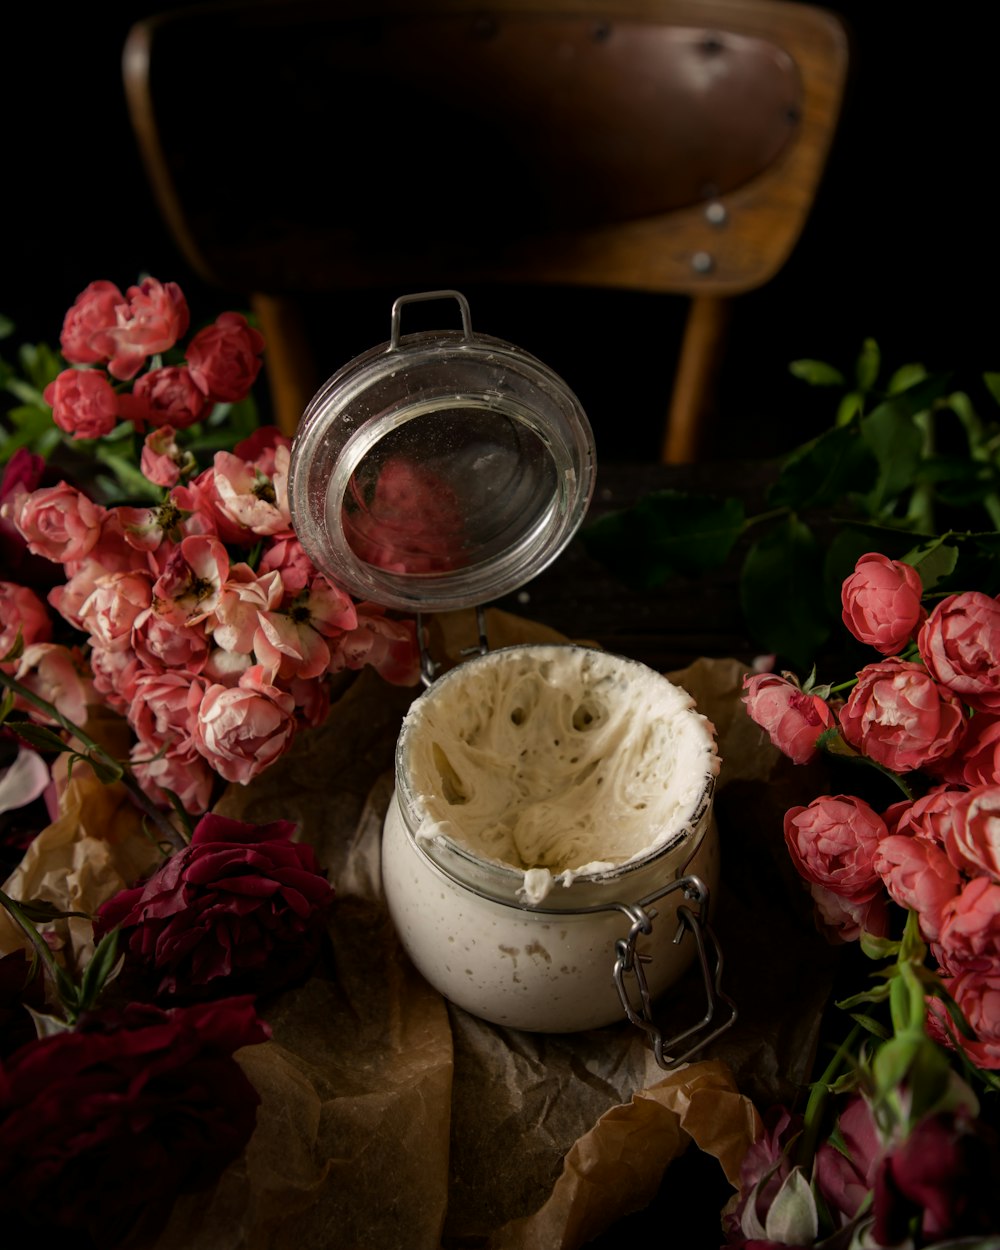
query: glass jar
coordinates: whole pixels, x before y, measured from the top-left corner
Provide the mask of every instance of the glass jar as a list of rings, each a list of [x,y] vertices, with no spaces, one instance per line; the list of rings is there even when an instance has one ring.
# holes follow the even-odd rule
[[[636,661],[577,646],[528,645],[490,652],[447,672],[416,701],[404,721],[396,749],[396,787],[384,827],[382,869],[387,902],[401,940],[418,970],[448,999],[478,1016],[513,1028],[549,1032],[577,1031],[620,1021],[625,1013],[616,962],[640,912],[654,922],[633,941],[633,957],[642,960],[650,999],[675,982],[694,957],[696,942],[678,941],[679,907],[708,897],[718,880],[718,841],[711,810],[718,763],[713,730],[684,691]],[[649,911],[653,894],[664,898],[657,912]]]
[[[456,291],[403,296],[393,305],[390,340],[349,362],[324,385],[308,406],[292,447],[288,496],[296,533],[314,565],[358,597],[417,615],[426,686],[405,719],[395,752],[396,790],[384,823],[382,869],[388,907],[403,944],[423,976],[453,1002],[493,1022],[536,1031],[576,1031],[628,1018],[648,1032],[657,1060],[667,1067],[665,1044],[651,1017],[651,1002],[698,957],[706,993],[704,1018],[671,1040],[670,1062],[680,1062],[675,1045],[697,1033],[700,1045],[730,1024],[736,1013],[718,985],[721,960],[708,924],[710,898],[718,876],[718,843],[711,810],[717,760],[713,731],[684,692],[638,662],[573,645],[488,650],[482,605],[523,585],[554,560],[578,529],[593,494],[595,462],[593,432],[573,391],[542,362],[503,340],[473,334],[467,301]],[[440,676],[423,646],[422,613],[473,608],[480,621],[481,654]],[[437,299],[457,301],[463,330],[401,335],[401,312],[408,302]],[[528,771],[535,780],[516,802],[503,790],[492,841],[469,831],[471,791],[524,786]],[[497,831],[516,815],[521,827],[513,852]],[[474,740],[494,742],[493,753],[476,773]],[[568,857],[561,848],[589,826]],[[729,1018],[718,1025],[719,1000],[730,1006]]]

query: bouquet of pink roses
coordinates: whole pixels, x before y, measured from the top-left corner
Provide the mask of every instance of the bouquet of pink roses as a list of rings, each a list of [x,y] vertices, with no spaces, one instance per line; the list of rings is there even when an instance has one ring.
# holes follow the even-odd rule
[[[370,664],[392,683],[413,684],[419,679],[419,660],[413,620],[392,618],[378,605],[357,601],[314,568],[297,540],[289,513],[287,486],[290,440],[277,431],[235,420],[260,370],[263,338],[239,313],[226,312],[191,337],[181,356],[176,345],[189,329],[189,309],[178,286],[147,278],[123,294],[110,281],[93,282],[65,316],[60,342],[66,367],[45,383],[30,415],[51,404],[50,422],[115,475],[127,501],[111,503],[63,476],[52,482],[43,459],[19,447],[10,458],[0,491],[0,517],[9,547],[53,565],[59,576],[43,601],[37,589],[12,577],[0,581],[0,655],[8,655],[18,634],[24,650],[3,665],[6,672],[80,723],[90,702],[100,700],[126,717],[134,734],[131,765],[148,792],[175,799],[189,813],[206,811],[220,782],[246,782],[281,757],[301,728],[316,725],[327,714],[331,676]],[[61,363],[51,353],[42,360],[51,369]],[[25,422],[23,406],[12,418]]]
[[[977,1247],[1000,1228],[1000,1141],[996,1133],[1000,1031],[1000,601],[975,590],[934,597],[933,561],[922,564],[923,547],[906,563],[873,552],[863,555],[842,587],[843,620],[854,639],[879,653],[850,680],[834,687],[765,671],[746,677],[744,699],[748,713],[783,753],[801,765],[828,751],[832,768],[868,764],[901,795],[894,803],[852,793],[825,794],[784,814],[784,836],[789,854],[812,899],[818,924],[834,942],[858,942],[866,956],[887,962],[875,974],[876,985],[841,1001],[855,1027],[816,1086],[803,1115],[775,1108],[766,1134],[745,1161],[742,1193],[726,1224],[730,1246],[930,1246],[964,1235]]]

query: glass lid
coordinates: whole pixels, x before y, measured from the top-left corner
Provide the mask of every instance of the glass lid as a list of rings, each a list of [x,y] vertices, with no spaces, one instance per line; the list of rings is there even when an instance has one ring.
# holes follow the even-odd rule
[[[357,596],[391,608],[433,612],[469,607],[496,599],[532,579],[562,551],[581,523],[593,492],[595,463],[593,432],[578,400],[562,380],[542,362],[510,343],[472,333],[468,302],[458,291],[436,291],[399,297],[392,308],[390,341],[354,358],[325,383],[307,407],[293,444],[289,476],[290,507],[296,533],[315,566]],[[402,309],[407,303],[436,299],[458,301],[463,329],[400,335]]]

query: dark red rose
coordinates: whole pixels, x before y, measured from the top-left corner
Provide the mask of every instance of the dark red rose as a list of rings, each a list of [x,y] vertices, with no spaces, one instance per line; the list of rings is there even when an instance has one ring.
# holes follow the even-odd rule
[[[310,846],[292,841],[295,825],[283,820],[260,826],[209,814],[198,823],[189,846],[176,853],[143,885],[119,893],[101,907],[94,927],[97,939],[117,925],[121,928],[121,948],[126,957],[126,975],[142,977],[155,998],[178,1001],[214,997],[222,993],[245,992],[261,993],[285,987],[303,978],[314,962],[325,931],[325,914],[334,896]]]
[[[130,1006],[112,1018],[98,1015],[72,1031],[34,1040],[0,1063],[0,1221],[11,1241],[42,1229],[60,1228],[91,1236],[95,1245],[110,1246],[122,1237],[146,1208],[208,1184],[244,1149],[254,1130],[259,1095],[232,1055],[238,1048],[266,1040],[270,1031],[257,1017],[249,996],[165,1011],[152,1006]]]
[[[904,1141],[882,1160],[875,1178],[874,1235],[879,1245],[894,1245],[908,1238],[915,1220],[927,1244],[944,1238],[995,1232],[1000,1225],[1000,1153],[995,1135],[982,1123],[961,1114],[945,1113],[926,1117],[915,1126]]]

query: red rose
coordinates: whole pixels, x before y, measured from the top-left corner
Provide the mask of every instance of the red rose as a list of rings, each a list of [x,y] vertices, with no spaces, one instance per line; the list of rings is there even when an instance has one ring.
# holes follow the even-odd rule
[[[785,841],[797,869],[803,878],[845,898],[858,902],[869,900],[883,887],[872,863],[879,843],[887,832],[883,819],[862,799],[848,795],[820,796],[805,807],[791,807],[784,816]]]
[[[103,338],[117,323],[119,306],[125,306],[125,299],[118,287],[109,281],[100,280],[91,283],[78,297],[65,316],[60,338],[60,346],[65,359],[76,364],[93,364],[105,361],[108,357],[103,347],[96,347],[92,341],[95,335]]]
[[[139,284],[128,289],[125,300],[114,306],[114,322],[105,328],[95,327],[87,343],[99,360],[107,360],[109,373],[118,380],[131,380],[139,372],[148,357],[168,351],[186,332],[189,322],[189,310],[182,292],[176,283],[163,284],[149,276]]]
[[[962,885],[960,875],[943,850],[929,839],[898,834],[890,835],[880,840],[874,858],[874,866],[894,902],[917,913],[922,934],[928,941],[936,941],[940,935],[943,909],[954,900]]]
[[[742,699],[752,720],[766,731],[772,743],[796,764],[808,762],[818,754],[817,740],[824,731],[835,726],[833,714],[824,700],[818,696],[807,694],[787,679],[774,674],[747,675],[744,679]]]
[[[246,990],[258,993],[282,988],[302,978],[314,961],[325,930],[325,913],[334,895],[309,845],[291,841],[296,826],[286,820],[259,826],[208,814],[198,824],[189,845],[169,858],[145,884],[120,892],[101,907],[94,927],[97,939],[117,925],[121,927],[121,948],[126,954],[125,975],[150,984],[153,996],[172,1000],[195,999]]]
[[[942,828],[942,838],[945,849],[952,863],[961,871],[973,876],[984,872],[1000,882],[1000,785],[986,785],[975,787],[960,793],[960,797],[952,804],[948,820]]]
[[[855,572],[844,581],[841,594],[844,624],[855,638],[888,656],[897,653],[912,636],[926,614],[921,606],[922,584],[918,572],[907,564],[889,559],[879,553],[868,553],[860,557],[855,566]]]
[[[239,402],[249,393],[261,367],[260,353],[264,350],[264,338],[239,313],[227,312],[219,316],[213,325],[200,330],[192,339],[185,354],[193,379],[204,396],[214,401]]]
[[[939,603],[921,629],[918,638],[918,648],[929,672],[941,683],[975,708],[986,711],[1000,712],[1000,601],[981,592],[971,591],[950,596]]]
[[[1000,715],[979,711],[971,717],[955,752],[934,766],[933,771],[943,782],[969,787],[1000,784]]]
[[[53,422],[76,439],[92,439],[106,436],[114,427],[118,418],[118,399],[106,375],[99,370],[70,368],[61,372],[44,390],[43,397],[52,408]]]
[[[921,665],[891,659],[866,666],[858,675],[858,682],[839,715],[842,732],[848,742],[877,763],[901,773],[933,765],[954,751],[965,729],[966,719],[961,703],[951,691],[937,684]]]
[[[148,424],[155,427],[169,426],[175,429],[184,429],[200,420],[207,408],[207,401],[196,385],[186,366],[164,366],[144,374],[136,380],[131,394],[123,394],[120,399],[121,414],[138,426]]]
[[[0,1063],[0,1218],[10,1242],[53,1226],[89,1234],[98,1246],[116,1243],[150,1204],[208,1184],[244,1149],[253,1132],[259,1096],[232,1055],[238,1048],[266,1040],[270,1031],[256,1016],[250,998],[236,998],[169,1011],[132,1005],[114,1020],[99,1014],[70,1031],[30,1041]]]

